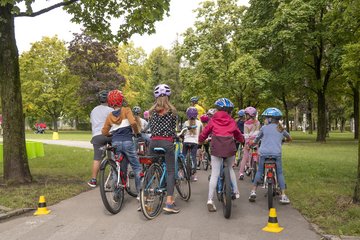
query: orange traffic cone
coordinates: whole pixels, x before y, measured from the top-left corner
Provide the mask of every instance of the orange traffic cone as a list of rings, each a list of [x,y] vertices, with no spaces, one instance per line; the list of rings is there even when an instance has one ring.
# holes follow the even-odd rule
[[[51,211],[46,208],[46,203],[45,198],[44,196],[40,196],[39,199],[38,208],[36,212],[35,211],[34,215],[45,215],[50,213]]]
[[[281,232],[284,228],[280,227],[278,223],[276,213],[276,209],[274,208],[270,208],[269,215],[268,223],[267,226],[262,229],[263,231],[277,233]]]

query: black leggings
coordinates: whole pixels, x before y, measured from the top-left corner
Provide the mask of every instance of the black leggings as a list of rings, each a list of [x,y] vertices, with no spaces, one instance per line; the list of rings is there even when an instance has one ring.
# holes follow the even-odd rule
[[[173,142],[172,142],[165,140],[151,140],[150,143],[150,152],[151,156],[157,154],[152,150],[156,147],[159,147],[164,148],[166,152],[165,155],[165,159],[167,171],[167,176],[166,180],[167,184],[167,192],[168,196],[173,196],[174,192],[175,180],[175,157],[174,146]]]

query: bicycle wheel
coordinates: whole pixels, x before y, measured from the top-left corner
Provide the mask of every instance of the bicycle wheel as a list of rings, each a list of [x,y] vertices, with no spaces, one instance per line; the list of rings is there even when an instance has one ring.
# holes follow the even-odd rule
[[[205,152],[203,163],[203,169],[207,171],[210,164],[210,157],[211,157],[209,153],[207,152]]]
[[[237,168],[239,166],[242,159],[242,149],[240,145],[238,148],[237,155],[236,153],[237,157],[235,160],[235,164]]]
[[[189,180],[190,180],[192,173],[192,163],[190,155],[190,151],[189,150],[186,156],[186,169],[188,176],[187,175],[188,179]]]
[[[122,186],[117,186],[116,182],[118,177],[115,162],[112,160],[105,159],[101,164],[100,171],[100,179],[99,177],[100,185],[100,192],[103,203],[105,207],[109,212],[113,214],[117,214],[121,209],[123,203],[124,197],[124,190]]]
[[[268,199],[268,206],[269,210],[271,208],[273,208],[273,202],[274,194],[273,196],[274,192],[274,187],[273,183],[269,182],[268,185],[268,191],[267,195]]]
[[[178,169],[176,181],[176,188],[180,196],[183,200],[187,201],[190,199],[191,195],[191,188],[189,179],[187,175],[186,168],[184,163],[180,157],[177,158]]]
[[[224,171],[224,177],[223,192],[223,196],[222,200],[223,204],[223,213],[225,218],[230,218],[231,214],[232,195],[231,190],[231,185],[229,168],[225,166]]]
[[[251,157],[250,164],[251,171],[250,172],[251,182],[253,182],[254,181],[257,170],[257,164],[253,157]]]
[[[137,197],[138,194],[136,189],[135,178],[135,174],[130,165],[129,163],[127,170],[126,188],[126,190],[129,195],[133,197]]]
[[[154,219],[161,211],[163,200],[165,193],[160,191],[160,182],[162,174],[162,169],[160,165],[155,163],[150,166],[146,172],[144,177],[143,186],[140,192],[140,198],[141,208],[142,212],[147,219]]]

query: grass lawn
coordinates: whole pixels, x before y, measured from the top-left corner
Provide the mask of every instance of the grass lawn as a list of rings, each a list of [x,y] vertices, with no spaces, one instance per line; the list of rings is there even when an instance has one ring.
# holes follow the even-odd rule
[[[0,205],[13,209],[22,208],[37,208],[39,196],[44,195],[46,198],[47,205],[52,205],[65,199],[69,198],[89,189],[86,183],[90,176],[93,153],[92,149],[86,149],[44,144],[45,156],[31,159],[29,161],[30,168],[34,182],[30,184],[23,185],[17,187],[0,185]],[[0,160],[0,177],[2,182],[3,170],[3,162]]]
[[[301,132],[290,132],[294,140],[291,144],[285,144],[283,148],[283,160],[285,179],[288,187],[287,191],[293,207],[297,209],[312,222],[318,225],[327,233],[337,235],[360,235],[360,205],[355,205],[351,203],[356,177],[357,161],[357,141],[354,141],[352,133],[332,133],[325,143],[320,144],[315,142],[316,134],[308,135]],[[29,160],[32,175],[35,181],[31,184],[15,187],[0,186],[0,205],[12,208],[31,207],[36,208],[39,196],[44,195],[49,206],[89,189],[86,183],[90,175],[92,154],[92,150],[44,144],[45,152],[45,157],[37,158]],[[89,141],[91,137],[91,132],[65,131],[59,133],[60,139]],[[28,139],[44,138],[52,139],[52,132],[49,131],[45,134],[34,134],[30,132],[25,133]],[[0,163],[0,176],[4,175],[1,161]]]
[[[338,235],[360,235],[360,205],[355,205],[351,203],[353,193],[356,179],[357,161],[357,141],[354,142],[352,133],[332,133],[325,144],[316,143],[315,140],[316,135],[312,136],[306,135],[300,132],[291,132],[294,139],[293,143],[284,145],[283,152],[283,159],[285,178],[288,188],[287,192],[292,202],[293,206],[314,223],[318,225],[327,233]]]

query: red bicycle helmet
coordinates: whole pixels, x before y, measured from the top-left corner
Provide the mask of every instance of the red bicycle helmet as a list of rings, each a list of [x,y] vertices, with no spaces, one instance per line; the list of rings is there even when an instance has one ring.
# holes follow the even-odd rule
[[[117,90],[113,90],[109,92],[107,100],[108,104],[109,107],[122,106],[124,98],[124,97],[121,91]]]
[[[208,115],[205,114],[200,117],[200,121],[203,123],[207,123],[208,122],[210,118],[209,119]]]

